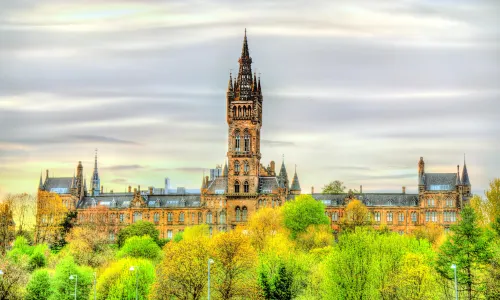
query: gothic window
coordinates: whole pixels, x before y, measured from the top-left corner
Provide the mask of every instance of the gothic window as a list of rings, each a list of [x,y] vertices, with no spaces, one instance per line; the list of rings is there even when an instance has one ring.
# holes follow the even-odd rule
[[[242,221],[247,221],[247,208],[244,206],[242,209]]]
[[[412,212],[411,215],[412,222],[415,223],[417,222],[417,214],[416,212]]]
[[[181,212],[179,215],[179,222],[184,222],[184,212]]]
[[[392,222],[393,220],[393,214],[392,212],[388,212],[387,215],[387,222]]]
[[[333,212],[332,215],[332,220],[333,222],[337,222],[338,220],[338,212]]]
[[[234,185],[234,191],[235,193],[239,193],[240,191],[240,184],[237,180]]]
[[[154,213],[154,222],[157,223],[159,222],[159,213]]]
[[[202,214],[200,211],[198,214],[198,224],[199,224],[203,223],[203,219]]]
[[[240,107],[238,107],[238,117],[242,117],[242,108]]]
[[[220,214],[219,219],[219,223],[221,224],[225,224],[226,220],[226,215],[224,211],[223,210]]]
[[[234,164],[234,171],[235,175],[238,175],[240,171],[240,165],[239,161],[235,161]]]
[[[250,136],[247,131],[246,133],[245,131],[244,138],[244,151],[250,151]]]
[[[435,206],[435,202],[434,199],[430,198],[428,199],[427,200],[427,206],[429,207],[433,207]]]
[[[244,184],[244,193],[249,193],[249,185],[248,181],[245,181]]]
[[[206,220],[207,224],[212,224],[212,214],[213,213],[209,212],[207,214]]]
[[[173,220],[173,215],[170,211],[167,215],[167,220],[168,222],[172,222]]]
[[[191,223],[194,224],[195,222],[195,213],[192,213],[191,216]]]
[[[168,239],[172,239],[173,235],[173,234],[172,230],[167,230],[167,237]]]
[[[234,105],[232,111],[233,114],[233,118],[236,118],[237,117],[237,113],[236,108]]]
[[[258,201],[258,206],[261,207],[263,203],[261,199]]]
[[[243,116],[246,117],[247,115],[247,109],[245,105],[243,108]]]
[[[244,164],[244,173],[245,175],[249,173],[249,165],[247,161],[245,161]]]
[[[115,237],[114,232],[110,231],[109,234],[109,239],[110,241],[114,241]]]
[[[236,217],[236,221],[239,222],[241,221],[241,211],[239,207],[236,207],[235,209]]]
[[[237,131],[235,133],[235,151],[239,152],[240,150],[240,133],[241,132]]]
[[[451,207],[453,206],[453,199],[451,198],[447,198],[446,201],[446,206]]]

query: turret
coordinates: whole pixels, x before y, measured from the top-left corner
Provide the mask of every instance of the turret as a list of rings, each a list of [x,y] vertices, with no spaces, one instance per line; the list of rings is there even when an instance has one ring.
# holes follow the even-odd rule
[[[296,168],[295,166],[295,171],[291,187],[290,188],[290,193],[296,195],[301,193],[301,190],[298,177],[297,174]]]
[[[418,179],[419,193],[423,193],[425,190],[425,163],[422,156],[420,159],[418,165]]]
[[[464,166],[462,172],[462,178],[461,182],[463,186],[463,190],[464,196],[470,196],[471,194],[471,184],[470,182],[468,173],[465,158],[465,154],[464,157]]]
[[[287,192],[289,189],[289,182],[287,173],[286,168],[284,162],[284,156],[282,162],[282,163],[278,177],[278,181],[280,188],[285,188]]]

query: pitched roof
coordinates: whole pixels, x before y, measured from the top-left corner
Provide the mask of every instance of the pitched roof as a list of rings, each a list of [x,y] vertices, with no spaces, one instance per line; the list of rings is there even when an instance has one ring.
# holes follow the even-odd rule
[[[471,184],[470,182],[468,173],[466,164],[465,163],[464,161],[464,166],[462,174],[462,183],[463,185],[467,185],[470,186]]]
[[[268,193],[272,193],[276,191],[279,187],[279,185],[277,177],[260,177],[259,180],[259,193],[267,194]]]
[[[193,207],[200,207],[201,203],[201,195],[142,195],[141,197],[148,207],[172,208]],[[97,206],[103,206],[111,208],[128,208],[135,196],[129,192],[128,194],[122,193],[120,194],[109,194],[91,197],[91,196],[84,197],[78,204],[78,208],[91,208],[94,204]]]
[[[426,190],[456,190],[457,174],[453,173],[425,173],[424,181],[425,179]]]
[[[208,188],[208,192],[214,194],[223,194],[227,192],[227,185],[228,185],[227,181],[227,177],[218,177],[209,183]]]
[[[73,179],[73,177],[48,177],[50,178],[46,178],[46,180],[42,188],[46,191],[52,192],[60,194],[69,194],[70,192],[71,187]]]
[[[301,190],[299,181],[296,170],[294,176],[290,190],[293,191],[299,191]]]
[[[363,202],[364,205],[369,206],[377,206],[414,207],[418,206],[418,201],[419,197],[418,194],[385,193],[365,193],[356,195],[356,198]],[[312,194],[313,198],[324,203],[325,205],[330,206],[342,206],[345,198],[349,195],[346,193],[342,193],[340,194]]]

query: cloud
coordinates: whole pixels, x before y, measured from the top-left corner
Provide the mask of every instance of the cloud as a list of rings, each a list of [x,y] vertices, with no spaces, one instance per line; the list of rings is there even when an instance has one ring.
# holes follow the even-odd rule
[[[175,171],[186,173],[195,173],[200,174],[204,172],[208,171],[209,168],[193,167],[177,167],[173,168],[156,168],[151,170],[155,172]]]
[[[262,145],[271,146],[294,146],[295,144],[294,142],[286,141],[279,141],[267,140],[263,140],[261,141]]]
[[[121,171],[136,170],[140,170],[146,168],[143,166],[135,164],[131,165],[118,165],[103,167],[102,169],[114,171]]]

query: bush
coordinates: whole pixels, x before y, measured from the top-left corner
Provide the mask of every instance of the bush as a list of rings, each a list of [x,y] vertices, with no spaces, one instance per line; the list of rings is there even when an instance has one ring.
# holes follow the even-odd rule
[[[146,235],[141,237],[134,236],[126,240],[126,241],[122,248],[118,253],[118,257],[126,257],[126,256],[138,258],[156,259],[160,257],[161,249],[150,236]]]
[[[157,245],[162,246],[159,237],[159,231],[153,223],[145,221],[138,221],[138,222],[131,224],[120,230],[118,234],[118,239],[117,241],[120,248],[124,245],[126,240],[133,236],[137,236],[142,237],[140,236],[148,235],[154,240]]]
[[[49,274],[47,270],[36,270],[33,274],[31,279],[26,287],[26,293],[25,300],[48,300],[51,294],[50,283],[50,278]]]
[[[69,279],[71,275],[77,275],[77,299],[84,299],[88,298],[93,279],[93,272],[91,268],[87,267],[79,267],[74,261],[73,257],[67,256],[60,261],[56,268],[52,283],[52,294],[50,298],[52,300],[73,300],[74,298],[75,281]]]

